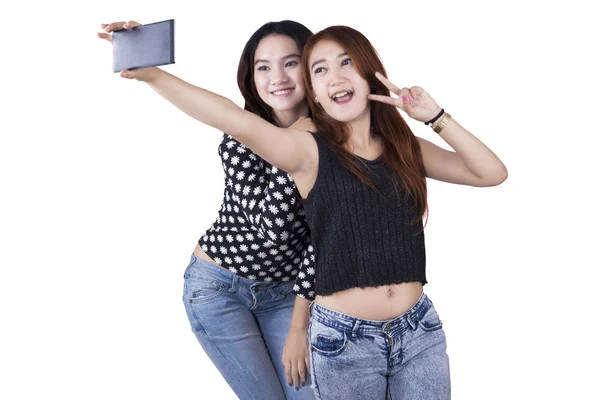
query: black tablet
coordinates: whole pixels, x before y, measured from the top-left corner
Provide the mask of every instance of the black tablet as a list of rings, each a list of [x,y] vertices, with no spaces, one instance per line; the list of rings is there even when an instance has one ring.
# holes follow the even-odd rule
[[[157,66],[171,64],[175,63],[174,56],[174,19],[168,20],[142,25],[129,30],[124,29],[112,32],[113,60],[113,72],[119,72],[126,69],[131,70]]]

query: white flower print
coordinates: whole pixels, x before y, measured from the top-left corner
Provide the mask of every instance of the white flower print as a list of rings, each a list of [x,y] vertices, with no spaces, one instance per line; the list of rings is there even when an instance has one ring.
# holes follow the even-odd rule
[[[266,163],[257,155],[229,135],[224,135],[219,150],[223,167],[225,185],[224,198],[216,221],[199,241],[201,247],[216,263],[245,278],[266,281],[294,282],[294,293],[300,297],[311,298],[309,290],[304,287],[303,281],[310,282],[310,290],[314,293],[314,254],[306,252],[308,232],[301,203],[297,201],[298,193],[288,173]]]

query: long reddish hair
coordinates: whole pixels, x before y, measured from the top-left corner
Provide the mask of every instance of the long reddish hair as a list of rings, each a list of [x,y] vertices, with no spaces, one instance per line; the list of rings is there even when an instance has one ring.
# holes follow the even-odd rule
[[[346,168],[364,183],[375,189],[357,158],[344,147],[350,136],[350,124],[332,119],[315,100],[315,93],[311,83],[309,57],[317,43],[326,40],[336,42],[345,49],[352,61],[354,67],[362,78],[366,80],[371,88],[371,93],[390,96],[390,92],[375,76],[376,71],[388,77],[377,52],[366,37],[358,31],[346,26],[331,26],[310,37],[305,47],[302,58],[303,76],[307,92],[307,100],[312,112],[313,120],[319,135],[337,152]],[[399,181],[404,187],[407,198],[412,197],[416,207],[415,223],[421,220],[427,211],[427,191],[424,166],[420,146],[415,136],[400,114],[396,107],[375,101],[370,101],[370,123],[373,135],[381,138],[384,145],[383,161],[394,169],[399,180],[393,182],[395,189]]]

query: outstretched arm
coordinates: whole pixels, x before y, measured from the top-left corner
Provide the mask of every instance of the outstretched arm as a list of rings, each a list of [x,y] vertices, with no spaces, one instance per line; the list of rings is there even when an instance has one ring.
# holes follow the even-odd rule
[[[175,106],[192,117],[204,123],[230,135],[251,149],[268,162],[292,174],[306,168],[306,162],[310,154],[316,154],[316,144],[308,132],[291,128],[287,129],[277,127],[267,122],[258,116],[239,107],[229,99],[188,83],[177,77],[155,67],[121,72],[122,77],[146,82],[151,88]],[[102,26],[104,32],[98,34],[99,37],[111,41],[110,32],[122,29],[134,29],[141,24],[134,21],[128,22],[118,22]]]

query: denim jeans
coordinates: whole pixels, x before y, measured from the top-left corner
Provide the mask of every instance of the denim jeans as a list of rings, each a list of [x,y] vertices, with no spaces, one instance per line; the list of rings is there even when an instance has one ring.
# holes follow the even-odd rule
[[[184,290],[183,299],[192,330],[206,353],[239,398],[252,400],[279,399],[310,400],[315,399],[307,381],[306,386],[297,390],[287,384],[284,368],[281,360],[283,346],[289,330],[293,308],[296,296],[293,291],[294,282],[265,282],[246,279],[239,276],[222,267],[198,258],[193,255],[184,275]]]
[[[446,352],[446,340],[440,319],[428,297],[423,293],[416,304],[403,315],[387,321],[373,321],[356,318],[331,310],[313,302],[311,306],[311,315],[308,335],[311,346],[310,357],[311,363],[312,387],[317,399],[384,399],[429,400],[450,399],[450,385],[449,362]]]

